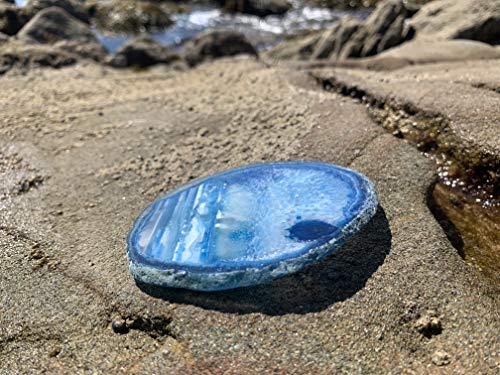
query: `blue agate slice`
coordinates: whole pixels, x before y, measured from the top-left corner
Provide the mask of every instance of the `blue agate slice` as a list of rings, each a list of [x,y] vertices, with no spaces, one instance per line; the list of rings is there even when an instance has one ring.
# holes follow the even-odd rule
[[[377,197],[372,183],[360,173],[333,165],[319,162],[296,161],[258,164],[233,169],[192,182],[157,200],[144,210],[134,223],[127,240],[130,271],[138,282],[160,286],[206,291],[220,290],[260,284],[297,271],[335,251],[354,233],[370,220],[377,208]]]

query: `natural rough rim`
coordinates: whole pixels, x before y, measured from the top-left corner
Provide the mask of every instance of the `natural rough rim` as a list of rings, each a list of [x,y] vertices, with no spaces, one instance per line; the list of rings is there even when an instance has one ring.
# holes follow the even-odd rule
[[[233,172],[243,169],[268,165],[309,164],[321,167],[332,168],[353,174],[359,178],[360,188],[364,190],[365,200],[359,208],[357,215],[350,220],[341,230],[335,238],[322,245],[308,250],[297,257],[280,260],[275,263],[257,267],[248,266],[240,269],[226,270],[215,270],[200,272],[192,271],[188,267],[181,269],[174,267],[159,267],[149,264],[140,264],[137,259],[137,253],[133,247],[132,237],[138,225],[147,210],[154,202],[143,210],[134,223],[127,238],[127,254],[130,271],[137,282],[164,287],[181,288],[203,291],[212,291],[229,289],[265,283],[277,278],[293,273],[335,252],[355,233],[371,220],[376,212],[378,205],[377,195],[373,184],[362,174],[353,170],[324,162],[296,160],[292,161],[251,164],[231,169],[212,175],[195,180],[158,199],[164,199],[178,192],[189,188],[215,176],[220,176],[229,172]]]

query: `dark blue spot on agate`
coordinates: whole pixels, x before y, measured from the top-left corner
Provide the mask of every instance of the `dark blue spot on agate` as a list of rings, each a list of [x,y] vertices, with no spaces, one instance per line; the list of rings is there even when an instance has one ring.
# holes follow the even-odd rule
[[[337,229],[334,225],[318,220],[306,220],[297,223],[288,229],[289,233],[289,238],[294,239],[298,241],[309,241],[318,240],[324,237],[331,237]]]
[[[207,291],[227,289],[258,284],[295,272],[335,251],[354,233],[360,229],[375,213],[377,205],[376,193],[371,182],[358,172],[325,163],[315,162],[282,162],[251,165],[230,170],[194,181],[159,199],[146,208],[134,223],[127,240],[130,270],[137,281],[154,285]]]

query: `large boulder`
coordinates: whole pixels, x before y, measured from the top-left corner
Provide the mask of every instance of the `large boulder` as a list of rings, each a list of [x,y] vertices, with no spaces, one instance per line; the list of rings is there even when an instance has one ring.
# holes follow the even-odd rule
[[[28,22],[31,17],[31,15],[27,12],[25,8],[20,8],[6,3],[4,4],[0,3],[0,32],[9,35],[14,35]]]
[[[97,42],[96,38],[88,25],[73,17],[60,7],[51,7],[41,11],[24,26],[18,34],[18,39],[25,40],[41,43],[55,43],[62,40],[68,40],[86,42]]]
[[[256,50],[243,34],[235,31],[218,30],[204,33],[186,44],[185,49],[185,59],[190,66],[194,66],[204,61],[228,56],[232,56],[240,54],[246,54],[254,56],[258,55]]]
[[[402,0],[388,0],[381,3],[365,22],[348,17],[342,19],[330,29],[291,41],[287,41],[267,52],[266,55],[273,58],[286,59],[293,58],[302,60],[313,59],[320,59],[343,60],[349,58],[355,58],[371,56],[410,40],[414,35],[413,29],[407,25],[407,19],[415,13],[415,9],[409,6]]]
[[[45,44],[54,44],[57,49],[65,51],[74,57],[94,60],[95,61],[103,61],[107,55],[107,51],[98,41],[89,26],[75,18],[59,7],[51,7],[41,11],[26,24],[17,35],[17,39],[26,42],[33,42]]]
[[[89,5],[89,11],[97,27],[101,30],[111,33],[139,34],[148,31],[153,32],[162,30],[172,25],[173,22],[167,12],[160,4],[149,1],[121,0],[111,0],[106,2],[96,1]]]
[[[411,19],[410,24],[416,31],[418,38],[434,39],[468,39],[480,41],[491,44],[500,44],[500,1],[496,0],[437,0],[422,7],[420,11]]]
[[[63,9],[69,14],[83,22],[88,23],[90,22],[89,16],[85,8],[82,3],[75,0],[28,0],[25,7],[26,11],[29,12],[33,17],[37,13],[44,9],[49,8],[55,6]]]
[[[120,68],[131,67],[136,67],[143,68],[158,64],[169,64],[181,62],[182,58],[176,53],[172,51],[167,47],[159,43],[149,36],[147,35],[142,35],[133,39],[126,43],[111,56],[108,60],[108,64],[114,67]]]
[[[293,59],[306,60],[310,58],[314,51],[316,46],[323,37],[328,39],[328,31],[324,32],[318,31],[313,31],[305,35],[301,35],[289,38],[271,49],[263,53],[264,57],[272,59],[282,60],[287,59]]]
[[[362,26],[355,32],[336,57],[342,59],[356,57],[362,57],[371,56],[402,43],[412,38],[414,33],[411,28],[405,26],[405,20],[413,14],[413,9],[407,8],[404,1],[400,0],[387,0],[379,5]]]
[[[233,12],[249,14],[255,15],[261,17],[265,17],[269,15],[281,15],[287,12],[292,6],[287,0],[218,0],[218,2],[226,11]]]
[[[361,28],[362,22],[353,18],[348,17],[340,20],[338,24],[331,29],[324,32],[315,46],[311,55],[312,59],[324,59],[332,56],[338,56],[342,49],[352,36],[356,32]]]

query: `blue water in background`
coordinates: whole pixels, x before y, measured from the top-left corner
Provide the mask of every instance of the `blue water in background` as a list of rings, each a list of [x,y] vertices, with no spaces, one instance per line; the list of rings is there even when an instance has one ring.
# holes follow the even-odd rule
[[[363,19],[370,13],[366,10],[356,11],[344,11],[306,6],[300,0],[292,1],[293,8],[283,16],[270,16],[263,18],[242,14],[228,14],[215,7],[193,7],[191,12],[172,15],[174,25],[159,33],[152,33],[153,38],[165,45],[179,49],[184,42],[207,30],[220,29],[226,29],[239,31],[245,34],[250,41],[260,50],[264,50],[276,44],[287,35],[292,35],[304,30],[311,30],[329,27],[336,23],[341,17],[350,16]],[[132,37],[128,35],[109,35],[94,29],[96,36],[109,52],[113,52]],[[16,0],[17,6],[24,6],[27,0]]]

